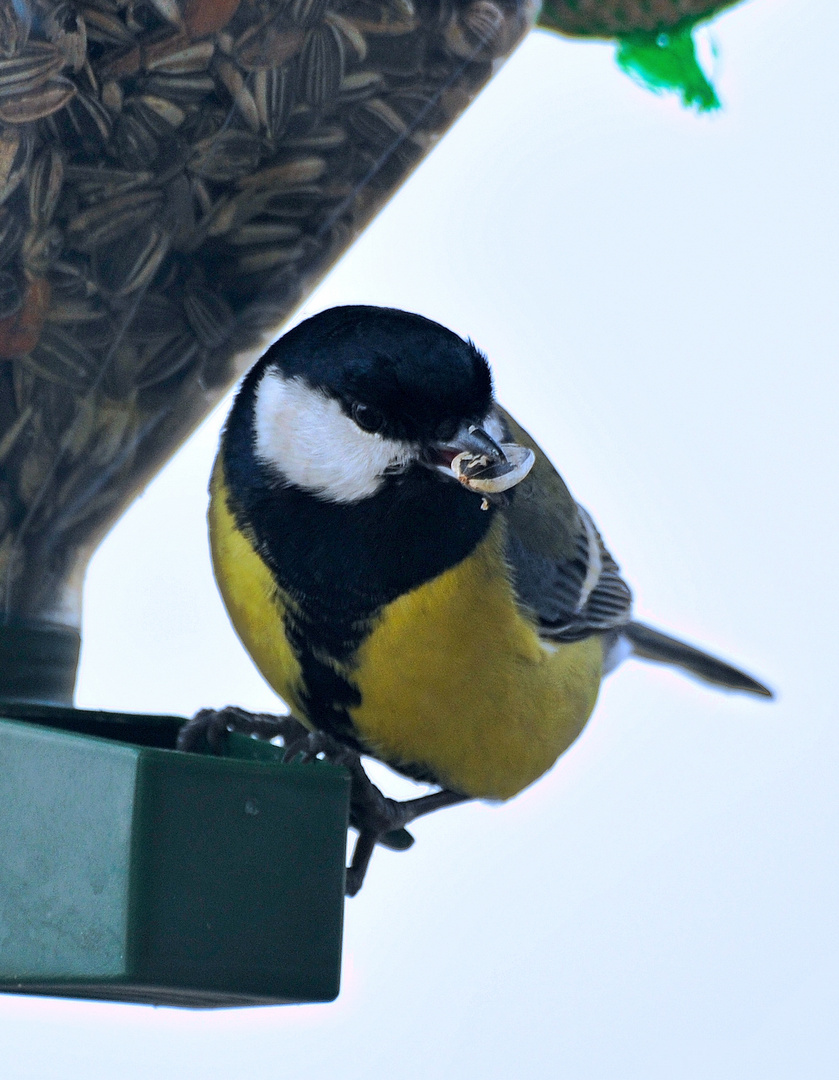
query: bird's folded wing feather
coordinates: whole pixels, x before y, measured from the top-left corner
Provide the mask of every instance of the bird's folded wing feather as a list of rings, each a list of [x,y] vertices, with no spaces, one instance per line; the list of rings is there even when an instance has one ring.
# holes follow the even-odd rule
[[[506,553],[519,599],[534,614],[542,637],[556,641],[576,641],[592,633],[618,630],[630,621],[633,595],[622,578],[617,564],[606,549],[590,515],[577,504],[549,460],[528,434],[512,417],[499,407],[499,415],[508,428],[512,440],[533,450],[537,460],[530,473],[515,489],[510,503],[504,510],[508,532]]]

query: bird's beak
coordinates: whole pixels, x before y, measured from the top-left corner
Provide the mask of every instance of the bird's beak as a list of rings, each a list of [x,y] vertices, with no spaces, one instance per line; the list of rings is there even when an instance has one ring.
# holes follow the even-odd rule
[[[496,494],[510,489],[520,482],[530,471],[535,461],[535,457],[532,451],[515,443],[499,444],[483,429],[475,425],[464,425],[452,439],[432,447],[427,462],[447,476],[457,480],[467,488],[483,495]]]

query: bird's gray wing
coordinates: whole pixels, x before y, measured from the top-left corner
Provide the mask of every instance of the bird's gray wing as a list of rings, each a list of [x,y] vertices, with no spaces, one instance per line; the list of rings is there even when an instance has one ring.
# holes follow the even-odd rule
[[[550,461],[524,429],[499,406],[499,416],[514,441],[533,450],[537,460],[529,475],[514,488],[509,505],[503,509],[507,525],[507,559],[519,599],[534,615],[542,635],[549,640],[575,641],[594,633],[618,631],[631,620],[632,593],[621,577],[618,565],[607,550],[591,517],[574,499]]]

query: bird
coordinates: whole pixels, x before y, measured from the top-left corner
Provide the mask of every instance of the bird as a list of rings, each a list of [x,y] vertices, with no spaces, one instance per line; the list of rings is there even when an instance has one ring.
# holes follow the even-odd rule
[[[508,801],[544,775],[582,732],[593,711],[603,678],[629,656],[671,665],[721,689],[771,697],[768,687],[724,660],[632,618],[632,594],[590,514],[576,501],[560,475],[528,432],[496,401],[488,358],[474,343],[424,316],[391,308],[355,305],[329,308],[304,320],[272,344],[244,378],[224,426],[210,484],[209,537],[215,577],[233,627],[263,676],[303,726],[351,753],[376,758],[399,773],[440,790],[416,802],[418,813],[466,800]],[[394,819],[369,835],[347,892],[357,892],[374,845]]]

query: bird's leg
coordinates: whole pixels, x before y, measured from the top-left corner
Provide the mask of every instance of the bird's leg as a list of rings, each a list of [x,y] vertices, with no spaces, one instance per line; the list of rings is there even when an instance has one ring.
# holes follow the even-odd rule
[[[395,850],[405,850],[414,844],[413,838],[405,827],[413,821],[436,810],[469,800],[467,796],[445,789],[410,800],[400,801],[386,797],[366,774],[359,753],[322,732],[310,730],[293,717],[250,713],[233,705],[220,710],[202,709],[181,727],[177,742],[178,750],[201,751],[208,747],[215,754],[225,753],[228,732],[232,730],[267,740],[281,737],[285,748],[284,761],[310,761],[319,756],[328,762],[346,768],[351,778],[349,823],[358,833],[346,879],[346,894],[353,897],[360,890],[376,844]]]
[[[218,710],[202,709],[183,725],[178,733],[177,746],[179,750],[200,752],[208,748],[213,754],[224,755],[228,732],[233,731],[248,735],[254,735],[267,741],[281,736],[285,746],[303,741],[311,732],[292,716],[251,713],[232,705]]]
[[[361,889],[371,857],[377,843],[395,850],[404,850],[413,844],[413,838],[404,827],[418,818],[436,810],[468,801],[468,796],[445,789],[412,800],[399,801],[388,798],[372,783],[364,770],[357,754],[354,762],[344,762],[352,776],[350,823],[358,832],[350,865],[347,870],[345,891],[348,896],[355,896]]]

